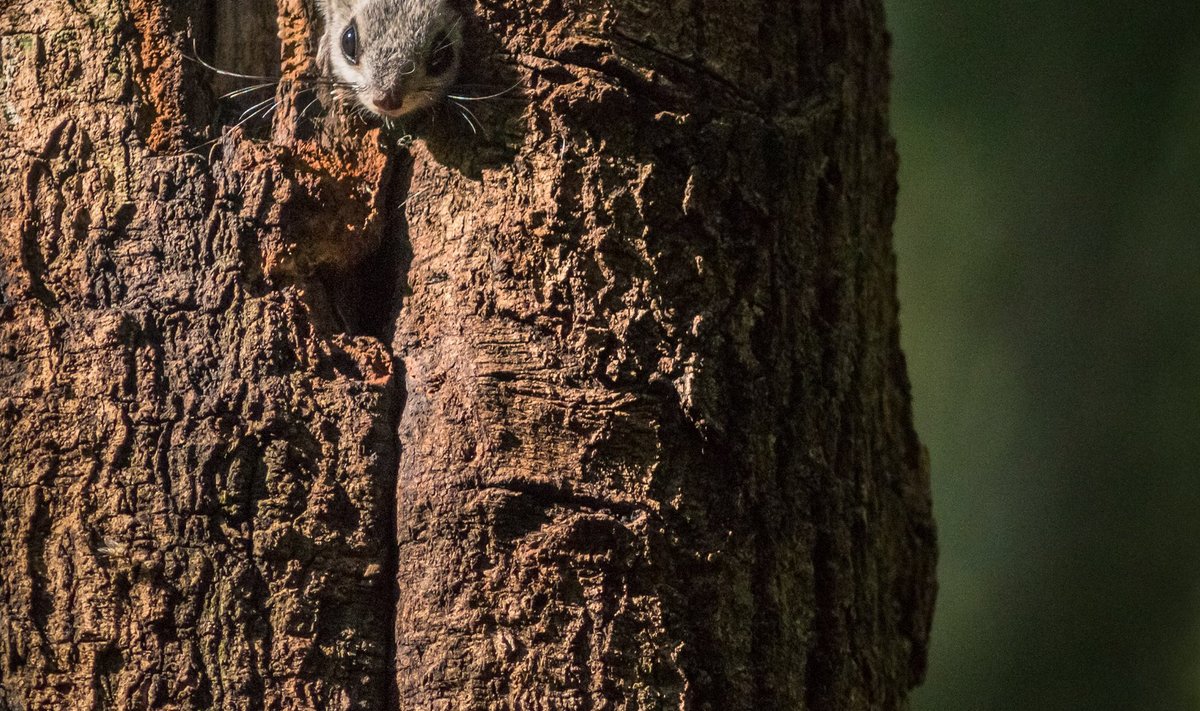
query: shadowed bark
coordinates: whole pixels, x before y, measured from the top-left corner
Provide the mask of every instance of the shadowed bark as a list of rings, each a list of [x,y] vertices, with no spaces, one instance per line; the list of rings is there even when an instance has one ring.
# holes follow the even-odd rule
[[[887,46],[879,3],[756,0],[739,3],[484,1],[469,8],[464,93],[503,95],[466,104],[483,129],[475,135],[452,105],[394,130],[375,127],[296,90],[314,73],[312,7],[301,1],[48,0],[0,7],[0,709],[899,709],[923,672],[933,594],[934,539],[924,458],[912,428],[898,329],[891,236],[896,156],[887,128]],[[194,54],[243,74],[284,73],[280,87],[219,100],[246,81],[220,76],[186,57]]]

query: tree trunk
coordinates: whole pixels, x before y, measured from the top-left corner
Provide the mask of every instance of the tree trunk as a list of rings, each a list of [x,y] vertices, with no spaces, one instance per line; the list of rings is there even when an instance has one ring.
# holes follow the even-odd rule
[[[896,155],[887,128],[887,45],[879,3],[482,1],[468,13],[466,85],[521,88],[469,106],[483,127],[477,136],[448,108],[410,126],[415,144],[336,111],[322,120],[285,80],[272,118],[242,120],[216,96],[240,85],[184,58],[195,53],[238,73],[312,74],[313,8],[303,1],[9,0],[0,12],[0,709],[899,709],[923,672],[933,594],[934,539],[925,462],[911,425],[890,246]]]

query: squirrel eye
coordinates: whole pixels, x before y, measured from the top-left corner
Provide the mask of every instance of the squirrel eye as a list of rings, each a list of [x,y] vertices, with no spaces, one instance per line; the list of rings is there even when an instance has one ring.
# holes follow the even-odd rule
[[[445,74],[453,65],[455,57],[455,46],[447,31],[443,31],[434,36],[426,66],[426,76],[435,77]]]
[[[341,36],[341,47],[343,54],[349,63],[356,66],[358,62],[358,40],[357,35],[356,20],[352,20],[347,26]]]

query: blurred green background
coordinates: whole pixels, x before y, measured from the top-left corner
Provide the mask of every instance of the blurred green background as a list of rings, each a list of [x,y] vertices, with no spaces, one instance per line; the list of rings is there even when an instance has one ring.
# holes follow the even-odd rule
[[[894,129],[901,149],[901,192],[896,237],[901,283],[903,342],[909,360],[918,428],[931,453],[941,547],[939,597],[929,678],[914,700],[915,711],[1200,710],[1200,0],[1148,3],[1112,0],[969,2],[950,0],[887,0],[894,41]]]

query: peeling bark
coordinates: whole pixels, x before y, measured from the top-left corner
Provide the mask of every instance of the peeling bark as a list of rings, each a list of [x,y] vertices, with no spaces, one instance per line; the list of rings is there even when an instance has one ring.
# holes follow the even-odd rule
[[[336,112],[322,120],[285,81],[273,116],[237,125],[240,111],[215,98],[238,85],[184,58],[194,52],[242,73],[311,74],[313,9],[301,0],[163,2],[156,0],[10,2],[0,10],[0,674],[0,709],[899,709],[923,673],[933,592],[934,537],[925,460],[911,425],[889,238],[895,199],[895,152],[887,127],[887,45],[879,2],[478,2],[467,25],[468,84],[521,89],[470,106],[485,129],[477,137],[448,109],[410,126],[415,144]]]

